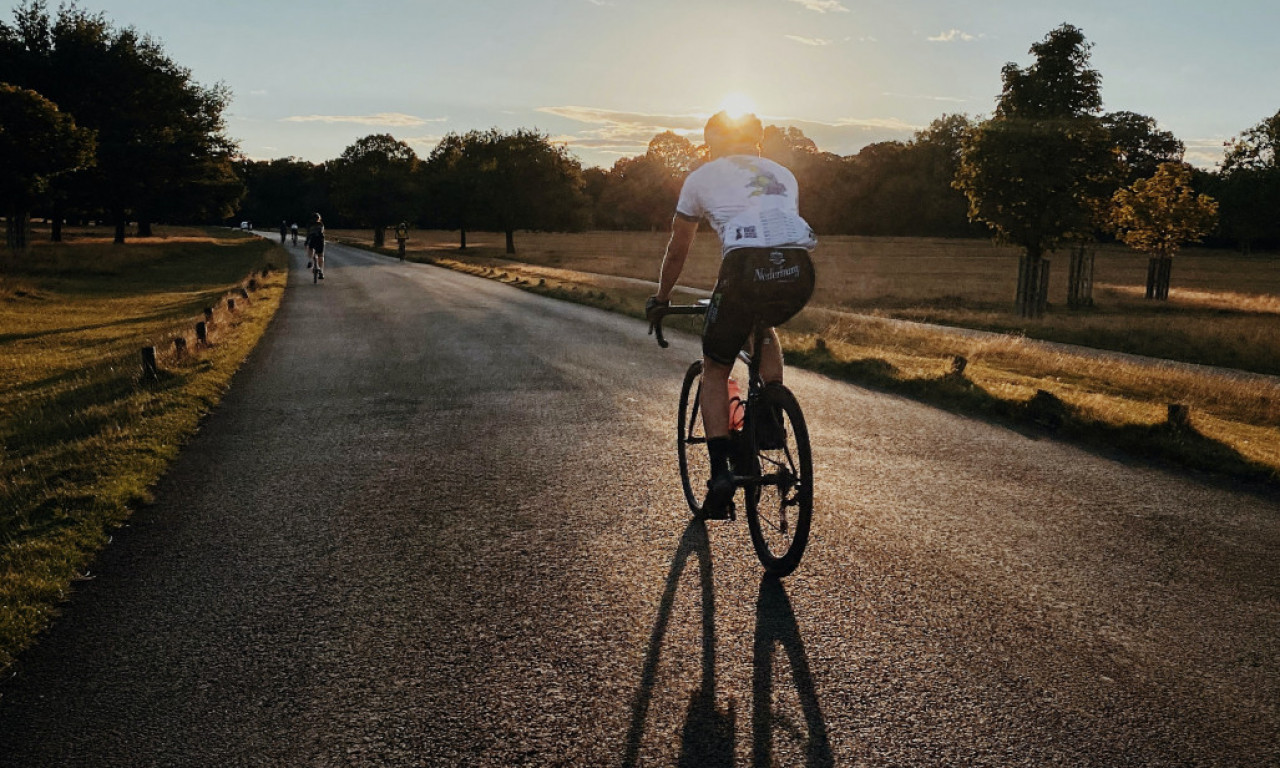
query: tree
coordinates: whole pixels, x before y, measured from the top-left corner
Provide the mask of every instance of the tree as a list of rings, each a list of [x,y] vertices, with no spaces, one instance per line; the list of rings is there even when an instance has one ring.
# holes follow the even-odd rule
[[[95,145],[93,131],[77,127],[73,119],[54,104],[36,92],[0,82],[0,164],[5,170],[0,176],[0,205],[7,217],[7,246],[15,250],[25,249],[27,222],[32,206],[46,193],[52,180],[60,176],[92,164]]]
[[[411,147],[388,134],[373,134],[360,139],[346,149],[330,168],[333,178],[333,201],[341,214],[373,229],[375,248],[384,245],[386,226],[395,226],[397,222],[413,218],[417,208],[415,177],[418,159]]]
[[[1219,205],[1207,195],[1195,193],[1192,187],[1190,167],[1182,163],[1169,162],[1160,165],[1152,178],[1138,180],[1128,188],[1117,191],[1112,200],[1113,209],[1111,221],[1120,240],[1132,248],[1150,254],[1146,292],[1147,299],[1167,300],[1173,257],[1183,243],[1197,242],[1215,226]]]
[[[1090,46],[1079,29],[1065,23],[1030,48],[1037,61],[1025,70],[1010,62],[1002,69],[1003,88],[994,117],[969,132],[955,182],[968,198],[970,217],[987,223],[1000,237],[1022,247],[1015,303],[1018,313],[1026,317],[1042,314],[1047,301],[1048,261],[1044,256],[1066,240],[1089,237],[1114,173],[1113,156],[1107,135],[1095,114],[1100,108],[1100,73],[1088,67]]]
[[[0,68],[14,84],[38,91],[74,117],[77,124],[97,132],[97,165],[67,178],[65,196],[74,204],[93,209],[105,209],[116,223],[116,241],[123,242],[126,217],[137,217],[143,234],[154,217],[202,217],[225,211],[243,192],[232,172],[233,142],[225,135],[222,115],[231,97],[225,86],[206,88],[192,81],[190,72],[167,57],[159,43],[131,28],[117,30],[100,14],[90,14],[72,5],[60,7],[56,19],[50,17],[43,0],[22,3],[14,12],[14,25],[0,23]]]
[[[535,130],[519,129],[507,135],[494,129],[485,133],[473,150],[478,154],[479,178],[486,211],[495,227],[506,234],[506,253],[515,254],[514,231],[518,229],[541,230],[571,230],[583,228],[586,208],[581,166],[563,145],[554,145],[547,136]]]
[[[1123,175],[1118,180],[1118,187],[1128,187],[1138,180],[1151,177],[1161,164],[1181,161],[1186,148],[1171,132],[1160,130],[1155,119],[1132,112],[1122,111],[1102,115],[1101,122],[1117,152]]]
[[[429,219],[448,229],[458,229],[460,233],[460,249],[467,249],[466,235],[468,230],[478,226],[484,215],[481,185],[481,155],[485,134],[478,131],[471,131],[465,134],[450,133],[443,138],[431,152],[425,164],[423,187],[425,191]]]
[[[1280,111],[1229,141],[1216,191],[1222,205],[1221,220],[1223,230],[1247,252],[1257,243],[1280,245],[1280,217],[1276,213],[1280,208]]]

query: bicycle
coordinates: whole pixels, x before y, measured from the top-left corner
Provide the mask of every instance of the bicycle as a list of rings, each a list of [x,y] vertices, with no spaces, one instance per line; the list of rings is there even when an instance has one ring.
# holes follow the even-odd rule
[[[748,367],[748,393],[741,419],[741,428],[730,432],[735,445],[733,466],[736,489],[742,489],[748,525],[754,549],[768,576],[783,577],[796,570],[807,546],[811,527],[813,492],[811,448],[803,413],[795,396],[781,383],[765,384],[760,375],[760,356],[765,327],[758,325],[753,330],[750,351],[742,350],[738,356]],[[677,423],[677,450],[684,495],[694,517],[702,517],[701,502],[711,475],[710,463],[705,446],[707,440],[700,413],[702,362],[699,358],[687,368],[681,390]],[[663,307],[656,310],[650,329],[660,347],[669,347],[661,329],[664,317],[670,315],[703,315],[710,304],[704,299],[696,304]]]

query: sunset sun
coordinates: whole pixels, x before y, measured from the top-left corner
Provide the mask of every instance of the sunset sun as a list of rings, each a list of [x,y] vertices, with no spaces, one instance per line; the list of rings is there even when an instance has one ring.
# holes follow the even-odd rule
[[[742,92],[733,92],[726,95],[722,100],[720,104],[720,110],[725,111],[731,117],[737,118],[745,114],[755,112],[755,105],[752,99]]]

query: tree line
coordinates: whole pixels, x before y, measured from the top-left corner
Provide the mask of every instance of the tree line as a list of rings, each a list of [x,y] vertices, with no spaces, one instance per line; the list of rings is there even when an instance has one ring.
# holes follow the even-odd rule
[[[230,100],[230,91],[222,85],[206,87],[193,81],[190,71],[173,61],[158,42],[132,28],[117,29],[102,15],[64,5],[52,16],[43,0],[22,3],[14,12],[13,24],[0,22],[0,163],[6,170],[0,184],[0,204],[8,221],[7,240],[10,247],[25,247],[28,217],[36,211],[52,221],[54,240],[60,239],[63,220],[105,220],[114,224],[116,241],[123,242],[128,221],[138,221],[138,235],[149,235],[152,221],[220,221],[232,212],[244,189],[232,166],[237,146],[226,134],[222,114]]]
[[[1026,250],[1025,279],[1031,306],[1044,299],[1032,289],[1043,281],[1042,260],[1056,249],[1116,238],[1136,245],[1160,241],[1160,258],[1168,258],[1177,247],[1149,230],[1160,217],[1146,210],[1153,199],[1188,197],[1180,210],[1181,243],[1206,237],[1214,246],[1280,247],[1280,177],[1274,148],[1280,143],[1280,112],[1232,140],[1220,169],[1211,173],[1184,163],[1184,144],[1150,117],[1126,111],[1101,114],[1101,75],[1088,66],[1090,45],[1080,30],[1065,23],[1030,48],[1036,62],[1025,68],[1009,63],[1002,72],[1004,87],[992,117],[983,121],[955,114],[941,116],[908,140],[875,143],[848,157],[822,151],[796,127],[767,125],[760,153],[791,168],[799,180],[801,212],[819,234],[962,237],[997,236]],[[535,130],[449,133],[424,159],[386,133],[364,137],[331,162],[313,164],[292,158],[241,163],[238,170],[249,188],[241,210],[254,220],[300,219],[312,210],[326,210],[326,221],[373,229],[379,243],[382,229],[403,220],[420,227],[459,230],[462,248],[471,229],[505,231],[512,252],[514,230],[667,229],[684,177],[706,159],[706,149],[669,130],[653,137],[643,154],[619,159],[609,168],[583,168],[566,150]]]
[[[371,228],[379,246],[386,228],[405,221],[419,227],[457,230],[463,249],[469,230],[502,231],[512,253],[517,230],[667,229],[683,179],[706,159],[706,149],[669,130],[653,137],[643,154],[619,159],[609,168],[584,168],[565,147],[538,130],[476,130],[446,135],[424,158],[388,133],[362,137],[333,160],[315,164],[291,157],[258,162],[240,156],[221,118],[231,96],[225,86],[202,87],[153,40],[131,28],[120,29],[72,4],[51,15],[44,0],[28,0],[15,9],[13,24],[0,22],[0,211],[7,218],[9,246],[23,247],[30,215],[49,218],[56,240],[63,221],[108,220],[121,243],[129,220],[146,236],[152,222],[304,221],[319,211],[330,224]],[[1023,249],[1016,304],[1025,315],[1043,311],[1049,254],[1065,246],[1072,250],[1071,274],[1087,284],[1089,243],[1116,238],[1152,255],[1148,296],[1166,298],[1170,261],[1180,244],[1202,239],[1243,249],[1280,247],[1279,112],[1236,136],[1217,171],[1195,169],[1183,162],[1184,144],[1150,117],[1130,112],[1101,113],[1101,74],[1089,66],[1090,45],[1081,30],[1065,23],[1031,46],[1031,65],[1005,64],[997,106],[989,119],[944,114],[906,141],[875,142],[849,157],[821,151],[798,127],[767,125],[760,152],[792,169],[801,185],[801,212],[819,234],[962,237],[996,236]]]

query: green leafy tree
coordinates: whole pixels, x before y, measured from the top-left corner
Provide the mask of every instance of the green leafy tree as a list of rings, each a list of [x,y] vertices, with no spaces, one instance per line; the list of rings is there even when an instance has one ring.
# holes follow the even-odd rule
[[[429,225],[460,230],[460,250],[467,249],[467,232],[479,226],[485,215],[485,203],[482,192],[481,163],[486,133],[471,131],[464,134],[451,133],[445,136],[432,151],[423,165],[421,185],[424,194]]]
[[[1221,225],[1225,234],[1232,238],[1248,253],[1256,243],[1274,246],[1280,245],[1280,175],[1280,111],[1228,142],[1227,150],[1215,191],[1221,203]]]
[[[74,117],[78,125],[97,131],[97,163],[93,168],[67,177],[63,193],[72,204],[88,210],[105,210],[116,223],[116,242],[123,242],[127,216],[137,218],[142,234],[155,218],[201,218],[226,213],[244,190],[233,174],[234,143],[225,135],[222,115],[231,97],[225,86],[203,87],[193,81],[190,72],[167,56],[158,42],[132,28],[116,29],[100,14],[91,14],[73,5],[63,5],[53,19],[42,1],[22,3],[15,11],[13,25],[0,23],[0,69],[13,84],[36,90]]]
[[[1191,169],[1183,163],[1169,162],[1160,165],[1150,178],[1137,180],[1128,188],[1117,191],[1113,197],[1111,222],[1120,240],[1136,250],[1150,254],[1146,292],[1147,299],[1164,300],[1168,298],[1172,261],[1179,248],[1187,242],[1197,242],[1216,225],[1218,205],[1210,196],[1194,193]]]
[[[1010,62],[1002,70],[1003,89],[994,117],[969,131],[955,181],[968,197],[970,217],[988,224],[998,236],[1023,248],[1015,300],[1016,310],[1025,317],[1041,315],[1047,302],[1048,260],[1044,257],[1063,242],[1090,237],[1114,177],[1114,155],[1106,131],[1094,113],[1101,109],[1100,74],[1088,66],[1091,46],[1077,27],[1063,24],[1030,48],[1037,61],[1025,70]]]
[[[411,147],[387,134],[373,134],[360,139],[346,149],[341,156],[329,165],[333,180],[332,198],[341,215],[373,230],[375,247],[381,247],[385,240],[385,228],[413,218],[418,208],[418,197],[415,179],[418,159]]]
[[[0,167],[6,169],[0,175],[0,202],[7,217],[7,245],[16,251],[26,247],[27,224],[32,207],[46,194],[52,181],[60,176],[88,166],[92,163],[95,145],[93,131],[77,127],[73,119],[39,93],[0,82]]]
[[[489,221],[506,236],[506,253],[515,254],[514,232],[519,229],[530,230],[561,231],[581,229],[585,223],[586,201],[580,164],[563,145],[554,145],[546,135],[535,130],[519,129],[507,135],[494,129],[483,134],[475,149],[478,156],[480,187]]]
[[[1157,121],[1153,118],[1132,112],[1122,111],[1104,114],[1101,118],[1101,122],[1116,150],[1122,176],[1118,180],[1118,186],[1125,187],[1131,185],[1137,180],[1152,177],[1161,164],[1182,161],[1185,149],[1184,144],[1170,132],[1159,129]]]
[[[700,150],[686,138],[671,131],[656,134],[650,141],[644,155],[619,159],[607,173],[597,197],[596,218],[600,223],[624,229],[662,229],[669,226],[682,184],[689,172],[703,161]]]

